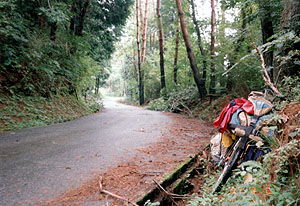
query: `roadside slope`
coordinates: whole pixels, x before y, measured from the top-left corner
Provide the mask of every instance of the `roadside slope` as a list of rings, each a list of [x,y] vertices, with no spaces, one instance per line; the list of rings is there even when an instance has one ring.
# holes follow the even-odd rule
[[[92,112],[89,108],[78,101],[75,97],[70,95],[60,96],[53,96],[48,98],[44,98],[39,96],[33,97],[34,96],[9,95],[6,93],[0,93],[0,132],[33,127],[36,126],[41,126],[64,122],[67,121],[76,119],[80,117],[88,114]]]

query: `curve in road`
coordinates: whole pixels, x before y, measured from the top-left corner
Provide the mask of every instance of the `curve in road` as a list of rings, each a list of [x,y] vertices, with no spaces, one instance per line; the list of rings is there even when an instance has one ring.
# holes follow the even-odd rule
[[[128,159],[137,153],[136,148],[140,148],[156,141],[160,140],[162,127],[172,121],[172,119],[160,112],[150,111],[137,107],[125,105],[118,103],[116,98],[109,98],[104,100],[105,108],[102,112],[86,116],[76,120],[59,124],[47,126],[20,130],[7,133],[0,133],[0,206],[25,205],[35,205],[36,202],[45,199],[52,199],[57,197],[70,188],[79,184],[84,181],[88,180],[92,175],[100,171],[103,171],[110,167],[115,167],[119,161]]]

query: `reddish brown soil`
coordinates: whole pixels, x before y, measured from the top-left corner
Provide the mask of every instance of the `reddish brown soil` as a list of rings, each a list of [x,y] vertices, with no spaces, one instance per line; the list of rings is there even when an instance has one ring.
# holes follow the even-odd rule
[[[166,126],[166,129],[160,142],[150,145],[144,149],[136,149],[139,151],[139,155],[129,161],[123,162],[115,167],[101,173],[97,175],[77,188],[72,189],[64,194],[65,195],[57,199],[43,202],[39,205],[85,205],[90,201],[98,203],[101,205],[105,204],[106,195],[100,194],[99,187],[99,178],[103,176],[103,189],[135,201],[149,191],[156,187],[153,181],[153,179],[159,182],[164,176],[174,170],[182,162],[186,160],[188,156],[202,151],[209,142],[211,136],[215,131],[212,127],[212,123],[206,123],[198,119],[190,118],[181,115],[173,114],[168,114],[174,119],[173,123]],[[108,197],[110,205],[125,205],[127,204],[110,197]]]
[[[289,136],[290,133],[295,131],[295,129],[300,127],[300,103],[293,103],[284,107],[280,113],[284,120],[284,124],[281,125],[283,132],[280,139],[282,140],[284,144],[290,141],[292,139]],[[300,138],[300,137],[298,134],[297,136],[293,138]]]

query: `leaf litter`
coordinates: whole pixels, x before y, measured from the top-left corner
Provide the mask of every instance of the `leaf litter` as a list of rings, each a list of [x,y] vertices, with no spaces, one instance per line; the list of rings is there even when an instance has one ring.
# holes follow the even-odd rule
[[[107,202],[110,205],[127,205],[127,204],[115,198],[100,193],[99,183],[99,179],[102,178],[102,186],[105,190],[130,200],[135,201],[151,190],[156,187],[153,180],[160,182],[164,176],[168,174],[178,167],[178,165],[188,159],[192,155],[203,151],[209,142],[211,136],[215,131],[210,122],[205,122],[198,119],[192,118],[178,114],[167,114],[173,118],[173,122],[163,128],[157,128],[163,130],[160,141],[150,144],[144,148],[136,148],[139,153],[133,158],[127,161],[120,162],[117,166],[96,174],[89,180],[83,183],[79,187],[72,188],[60,197],[53,200],[45,200],[38,203],[38,205],[56,206],[57,205],[106,205]]]

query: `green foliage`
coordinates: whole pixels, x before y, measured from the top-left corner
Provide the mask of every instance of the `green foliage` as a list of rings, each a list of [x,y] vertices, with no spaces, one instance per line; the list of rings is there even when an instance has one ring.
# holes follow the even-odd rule
[[[185,111],[186,113],[191,115],[191,112],[187,106],[188,104],[189,106],[189,101],[194,99],[198,96],[198,92],[194,85],[187,88],[182,89],[181,90],[179,85],[176,89],[167,92],[163,91],[161,92],[165,94],[161,97],[155,100],[151,101],[147,107],[147,109],[155,110],[164,111],[176,112]]]
[[[272,151],[264,156],[262,160],[257,162],[253,161],[243,162],[233,173],[233,174],[222,188],[219,194],[211,195],[211,189],[220,173],[219,170],[215,173],[207,175],[205,179],[206,182],[199,192],[204,194],[201,196],[194,196],[189,202],[189,206],[194,205],[277,205],[295,205],[299,204],[300,198],[300,183],[299,179],[300,175],[300,166],[299,162],[300,158],[300,140],[297,138],[300,134],[300,128],[294,125],[289,136],[291,141],[285,144],[280,140],[282,131],[277,131],[273,138],[269,138],[267,142],[271,145]],[[268,125],[273,125],[271,129],[278,129],[280,125],[284,124],[283,118],[277,112],[269,116]],[[277,108],[280,103],[276,103]],[[286,86],[281,89],[285,90]]]
[[[281,89],[282,93],[286,96],[288,100],[296,102],[299,102],[300,100],[300,86],[299,81],[300,83],[300,78],[299,76],[296,76],[292,77],[285,77],[282,82],[282,85]]]
[[[69,11],[68,6],[66,3],[60,2],[55,2],[54,0],[54,4],[49,6],[48,4],[47,7],[41,7],[38,9],[39,11],[38,15],[47,17],[47,19],[49,23],[56,23],[60,26],[62,27],[67,24],[67,23],[70,19],[71,14]]]
[[[85,103],[91,112],[96,113],[94,112],[99,112],[100,110],[104,108],[103,101],[102,103],[99,99],[99,96],[96,95],[91,92],[87,95],[87,97]]]
[[[206,183],[202,192],[204,193],[202,197],[196,196],[189,201],[188,206],[199,205],[296,205],[300,198],[299,193],[299,170],[300,168],[298,162],[300,155],[299,148],[300,144],[300,140],[294,140],[289,143],[273,151],[265,156],[262,163],[258,162],[250,161],[242,163],[235,171],[233,175],[222,189],[220,193],[222,198],[220,199],[215,195],[210,194],[211,190],[210,189],[214,182],[212,176],[206,178]],[[294,175],[288,175],[291,171],[288,170],[293,167]],[[277,177],[273,182],[271,177],[277,174]],[[246,182],[248,178],[249,183]]]
[[[0,20],[0,78],[2,89],[14,94],[34,95],[46,97],[58,94],[70,94],[74,95],[78,98],[83,95],[86,88],[95,86],[98,88],[104,84],[109,74],[105,68],[105,62],[109,59],[111,54],[114,50],[114,43],[121,34],[121,31],[129,14],[129,7],[132,3],[132,0],[117,0],[100,3],[94,0],[90,1],[86,15],[82,13],[85,1],[70,0],[66,1],[42,1],[28,0],[25,5],[21,0],[13,0],[11,1],[0,1],[0,9],[1,13]],[[81,27],[80,23],[82,22],[83,34],[79,35],[73,32],[71,26],[73,20],[76,32]]]
[[[89,109],[74,97],[69,95],[65,96],[61,96],[57,95],[50,98],[46,98],[38,96],[30,96],[16,95],[10,96],[0,95],[0,102],[2,106],[0,108],[0,132],[13,130],[37,126],[41,126],[68,121],[72,120],[95,111],[93,104]]]

